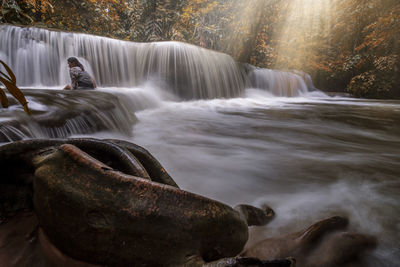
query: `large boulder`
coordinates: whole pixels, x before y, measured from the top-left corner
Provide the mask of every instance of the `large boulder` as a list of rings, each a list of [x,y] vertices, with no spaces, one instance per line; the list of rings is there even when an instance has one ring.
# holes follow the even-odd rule
[[[264,225],[274,214],[268,207],[262,210],[246,205],[239,206],[235,209],[221,203],[180,189],[155,158],[143,148],[133,144],[114,140],[78,139],[65,140],[30,140],[11,143],[0,147],[0,167],[7,172],[0,182],[8,191],[19,192],[17,201],[11,196],[3,192],[2,197],[5,201],[0,213],[7,221],[12,220],[23,211],[28,215],[17,220],[23,229],[30,229],[28,235],[37,240],[36,245],[30,245],[20,238],[18,247],[27,248],[16,258],[0,252],[0,262],[5,262],[6,266],[13,262],[23,266],[35,265],[40,266],[49,262],[61,264],[69,259],[90,264],[125,266],[133,263],[137,266],[180,266],[196,256],[204,262],[235,256],[243,249],[248,237],[248,224]],[[3,244],[2,251],[11,251],[16,249],[15,242],[0,240]],[[8,222],[0,230],[9,238],[15,230]]]
[[[206,267],[249,266],[294,266],[296,260],[299,266],[314,267],[338,267],[359,262],[362,252],[377,245],[375,238],[367,235],[345,232],[348,219],[337,216],[320,221],[301,231],[291,234],[268,238],[242,251],[248,239],[248,226],[267,224],[275,214],[267,205],[261,209],[243,204],[232,208],[222,203],[180,189],[157,160],[146,149],[134,144],[117,140],[77,139],[53,140],[21,140],[0,147],[0,168],[2,172],[0,179],[0,266],[88,266],[202,266]]]

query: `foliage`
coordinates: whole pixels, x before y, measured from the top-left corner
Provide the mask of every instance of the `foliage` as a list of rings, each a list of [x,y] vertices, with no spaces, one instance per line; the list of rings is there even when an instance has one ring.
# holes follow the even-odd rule
[[[7,74],[1,71],[0,72],[0,82],[4,84],[8,91],[20,102],[24,109],[27,114],[30,114],[30,110],[29,110],[27,101],[26,101],[25,97],[18,87],[16,85],[16,78],[14,74],[7,64],[0,60],[0,64],[4,67],[7,73]],[[0,88],[0,101],[3,107],[6,108],[9,106],[9,103],[6,95],[4,91]]]
[[[55,0],[4,0],[0,7],[2,16],[1,19],[5,22],[23,24],[32,24],[65,30],[91,33],[117,37],[121,38],[125,36],[124,19],[126,18],[125,14],[129,8],[127,1],[107,0],[95,1],[97,0],[65,0],[61,1]]]
[[[357,95],[372,97],[383,94],[371,94],[366,92],[384,91],[386,96],[396,96],[400,86],[399,69],[400,37],[400,2],[396,0],[320,0],[316,1],[302,0],[168,0],[161,1],[151,0],[63,0],[3,0],[1,5],[0,20],[4,22],[44,26],[64,30],[90,33],[130,40],[147,42],[152,41],[177,40],[228,53],[238,61],[250,63],[257,66],[290,70],[299,69],[312,75],[317,87],[327,90],[349,90]],[[381,69],[385,63],[393,61],[392,68]]]
[[[134,12],[130,16],[131,21],[133,22],[132,26],[133,34],[133,40],[140,41],[156,41],[171,40],[174,34],[173,31],[172,26],[178,19],[179,12],[182,8],[185,1],[169,0],[160,1],[152,0],[147,1],[130,1],[134,3],[133,8]]]

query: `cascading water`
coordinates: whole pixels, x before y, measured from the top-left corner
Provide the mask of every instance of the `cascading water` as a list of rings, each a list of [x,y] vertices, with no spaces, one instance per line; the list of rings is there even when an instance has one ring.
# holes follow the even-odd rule
[[[0,143],[5,142],[31,138],[60,138],[67,137],[78,134],[89,134],[105,130],[129,136],[131,133],[132,126],[136,121],[135,111],[143,109],[146,103],[139,105],[135,105],[133,101],[127,103],[121,100],[121,96],[100,92],[93,93],[85,91],[65,91],[43,90],[31,90],[25,89],[24,93],[29,104],[32,115],[28,116],[21,107],[8,93],[7,96],[10,100],[10,107],[6,109],[0,109],[1,113],[0,130]]]
[[[243,96],[246,86],[267,90],[277,96],[297,96],[307,91],[307,87],[302,79],[295,74],[264,69],[259,69],[249,66],[250,72],[245,70],[228,55],[187,44],[176,42],[140,43],[123,41],[85,34],[68,33],[37,28],[24,28],[7,25],[0,25],[0,59],[6,62],[15,73],[18,85],[27,88],[61,88],[69,82],[69,77],[66,59],[71,56],[77,56],[90,74],[94,76],[99,86],[104,88],[111,87],[126,87],[131,89],[135,97],[127,96],[120,98],[126,106],[139,106],[148,107],[147,100],[154,101],[154,91],[142,93],[137,87],[146,88],[149,82],[166,92],[170,92],[176,96],[173,100],[221,98],[229,98]],[[15,119],[5,122],[0,130],[3,140],[13,140],[32,137],[65,137],[69,135],[96,131],[96,124],[88,123],[91,119],[84,114],[65,121],[65,125],[54,127],[46,127],[29,123],[23,127],[15,127]],[[104,128],[116,129],[116,126],[103,116],[103,124],[110,124]],[[31,104],[41,105],[40,100],[33,94],[30,100]],[[86,108],[92,107],[91,113],[97,113],[96,107],[86,103]],[[138,109],[131,107],[131,113]],[[90,126],[95,129],[89,130]]]
[[[332,98],[322,95],[312,98],[306,92],[315,89],[306,73],[288,73],[239,65],[227,55],[185,44],[172,42],[144,44],[121,41],[87,35],[1,25],[0,30],[0,57],[15,71],[19,85],[35,89],[23,89],[33,113],[30,118],[12,97],[9,109],[0,109],[0,142],[31,138],[53,138],[85,135],[90,137],[126,139],[143,146],[155,155],[182,188],[234,205],[241,203],[270,204],[277,213],[277,218],[265,227],[256,229],[251,242],[280,233],[297,231],[315,221],[334,215],[347,215],[351,220],[350,230],[373,234],[379,238],[378,249],[366,259],[363,266],[395,266],[400,262],[398,220],[399,209],[400,129],[400,102],[393,101]],[[69,82],[66,60],[70,56],[78,56],[103,88],[93,91],[36,90],[45,87],[60,88]],[[270,95],[299,97],[272,97]]]
[[[71,56],[78,56],[88,68],[90,73],[95,77],[100,87],[135,87],[149,80],[162,81],[174,93],[184,99],[212,98],[221,97],[234,97],[240,95],[244,89],[244,79],[233,59],[228,55],[190,45],[177,42],[138,43],[117,40],[84,34],[67,33],[36,28],[22,28],[3,24],[0,28],[0,58],[12,68],[18,78],[18,85],[26,87],[62,87],[69,81],[66,59]]]
[[[290,97],[297,96],[307,93],[309,89],[305,81],[302,77],[298,75],[293,73],[280,71],[269,69],[254,69],[249,73],[248,78],[248,87],[250,87],[265,90],[276,96]]]
[[[96,79],[99,87],[135,87],[150,80],[160,83],[182,99],[232,98],[242,95],[246,86],[267,90],[277,96],[297,96],[314,88],[307,85],[301,77],[292,73],[263,69],[254,69],[247,76],[232,58],[225,54],[178,42],[137,43],[117,40],[85,34],[67,33],[36,28],[22,28],[3,24],[0,28],[0,59],[8,63],[18,78],[18,85],[25,87],[56,87],[60,88],[69,82],[68,71],[66,59],[71,56],[77,56]]]

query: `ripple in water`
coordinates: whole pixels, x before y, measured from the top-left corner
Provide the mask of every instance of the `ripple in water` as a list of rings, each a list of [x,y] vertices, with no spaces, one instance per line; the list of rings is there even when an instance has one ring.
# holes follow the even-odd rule
[[[350,219],[350,228],[360,232],[375,234],[379,239],[379,247],[367,261],[369,266],[394,266],[400,261],[398,244],[400,223],[398,216],[399,212],[400,126],[400,103],[396,101],[373,101],[336,98],[269,98],[259,96],[265,92],[250,91],[247,98],[176,103],[170,102],[159,108],[138,112],[139,122],[134,128],[132,141],[149,149],[162,163],[181,188],[231,204],[248,203],[259,205],[266,203],[275,209],[277,216],[269,225],[252,229],[251,243],[272,235],[299,230],[320,219],[334,215],[347,215]]]

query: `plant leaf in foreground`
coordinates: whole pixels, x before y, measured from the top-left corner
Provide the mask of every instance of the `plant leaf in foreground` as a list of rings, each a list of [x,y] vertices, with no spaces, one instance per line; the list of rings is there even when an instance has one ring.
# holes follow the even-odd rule
[[[6,88],[9,92],[12,95],[20,102],[24,109],[24,110],[27,114],[31,114],[31,113],[28,107],[28,103],[24,95],[21,91],[16,85],[16,78],[14,74],[11,69],[7,66],[7,64],[0,60],[0,62],[4,67],[7,71],[8,75],[3,72],[0,71],[0,82],[4,84]],[[3,91],[1,93],[0,91],[1,102],[3,106],[4,107],[8,107],[8,101],[7,97]]]

